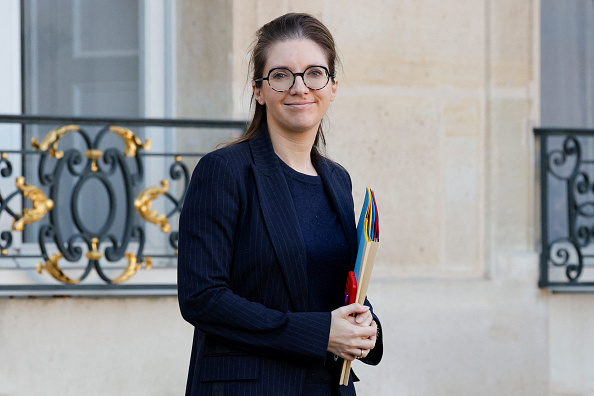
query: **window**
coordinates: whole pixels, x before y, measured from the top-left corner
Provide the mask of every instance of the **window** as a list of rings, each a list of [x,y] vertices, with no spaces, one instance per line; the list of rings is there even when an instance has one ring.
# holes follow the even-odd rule
[[[173,115],[174,58],[173,9],[175,2],[164,0],[146,2],[137,0],[33,0],[29,1],[9,0],[0,4],[0,51],[12,55],[0,67],[1,81],[11,88],[0,104],[0,113],[17,113],[91,117],[161,118]],[[0,259],[3,284],[32,286],[23,292],[29,294],[31,290],[47,290],[46,286],[60,286],[52,278],[35,274],[39,246],[36,242],[40,224],[27,225],[24,241],[19,233],[14,233],[11,249],[17,249],[22,259]],[[102,214],[109,212],[105,190],[96,178],[87,183],[75,201],[55,203],[63,206],[61,213],[69,213],[61,220],[63,229],[73,231],[72,218],[74,212],[91,213],[85,227],[92,233],[98,232],[105,219]],[[36,138],[41,141],[55,125],[46,123],[42,125],[0,125],[3,138],[0,150],[31,150],[30,139]],[[146,127],[136,126],[133,133],[142,141],[151,140],[155,151],[168,152],[175,146],[174,135],[161,126]],[[171,160],[163,156],[153,156],[145,165],[145,177],[138,189],[159,184],[160,179],[167,178]],[[13,176],[23,174],[27,184],[39,186],[38,169],[39,155],[24,156],[24,169],[20,168],[21,161],[10,156]],[[175,266],[169,265],[169,269],[145,277],[141,282],[167,284],[170,294],[175,283]],[[156,227],[147,224],[144,229],[151,248],[168,248],[169,242]],[[72,138],[74,134],[66,134],[59,150],[81,149],[85,142]],[[0,192],[14,191],[14,178],[0,178]],[[0,212],[0,231],[11,230],[12,217]],[[154,201],[153,209],[163,213],[171,208],[171,203]],[[86,124],[85,131],[92,141],[101,127]],[[75,181],[64,181],[61,190],[75,189]],[[119,136],[112,134],[112,143],[121,147],[125,144]],[[127,194],[124,188],[115,188],[116,201]],[[114,214],[120,228],[124,227],[121,212]],[[11,203],[12,210],[23,211],[17,199]],[[163,258],[165,268],[173,259]],[[3,237],[0,246],[8,243]],[[147,293],[145,288],[137,293]],[[105,286],[99,281],[96,286]]]
[[[540,286],[558,291],[594,291],[594,36],[594,0],[542,0],[541,7],[541,127],[535,131],[539,139],[540,155],[541,231]]]

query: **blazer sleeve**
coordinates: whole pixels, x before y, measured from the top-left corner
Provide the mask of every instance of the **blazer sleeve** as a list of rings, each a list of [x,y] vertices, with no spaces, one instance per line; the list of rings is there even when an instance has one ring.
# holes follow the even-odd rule
[[[369,365],[377,365],[381,360],[383,356],[383,332],[381,323],[379,319],[373,311],[373,308],[366,297],[365,305],[369,306],[371,310],[373,318],[377,325],[377,333],[376,342],[375,346],[364,359],[359,360]]]
[[[323,361],[326,355],[329,337],[331,317],[330,312],[282,312],[248,300],[234,293],[229,286],[229,272],[233,257],[234,235],[239,215],[239,185],[237,179],[237,172],[233,172],[227,159],[212,152],[201,159],[193,174],[180,216],[178,266],[178,295],[181,312],[184,319],[202,331],[253,353],[308,360],[315,359]]]

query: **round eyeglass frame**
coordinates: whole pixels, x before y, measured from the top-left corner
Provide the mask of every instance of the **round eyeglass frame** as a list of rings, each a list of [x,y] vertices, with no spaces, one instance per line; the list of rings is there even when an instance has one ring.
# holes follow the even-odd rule
[[[286,67],[279,67],[271,69],[268,73],[267,77],[263,78],[258,78],[253,81],[256,82],[260,82],[265,80],[269,82],[268,83],[271,89],[277,92],[285,92],[289,90],[294,86],[297,76],[301,76],[304,84],[308,89],[313,90],[320,90],[325,88],[328,84],[331,78],[335,78],[336,75],[334,73],[330,73],[327,67],[318,65],[313,65],[307,67],[303,72],[299,73],[295,73]],[[270,83],[270,74],[274,71],[279,69],[288,70],[293,76],[293,81],[291,85],[287,89],[283,90],[278,90],[273,87]],[[327,81],[322,87],[318,88],[313,88],[309,87],[305,81],[304,75],[310,68],[321,68],[325,70],[327,75]]]

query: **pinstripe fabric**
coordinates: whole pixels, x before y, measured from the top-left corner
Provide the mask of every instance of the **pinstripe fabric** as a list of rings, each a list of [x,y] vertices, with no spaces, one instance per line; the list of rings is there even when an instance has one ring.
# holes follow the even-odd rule
[[[178,270],[178,288],[180,307],[183,316],[195,329],[187,391],[189,395],[300,395],[308,362],[323,361],[326,353],[331,317],[330,312],[307,312],[307,282],[305,249],[290,193],[268,136],[265,132],[250,141],[215,151],[202,158],[194,171],[180,218]],[[356,254],[356,235],[350,179],[345,170],[325,159],[316,165],[337,212],[351,248],[352,262],[344,264],[352,268]],[[344,395],[355,395],[352,384],[342,389]]]

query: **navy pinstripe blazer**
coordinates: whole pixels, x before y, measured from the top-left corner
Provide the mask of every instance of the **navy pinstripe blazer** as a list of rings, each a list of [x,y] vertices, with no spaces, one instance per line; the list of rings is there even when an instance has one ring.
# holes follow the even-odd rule
[[[308,365],[315,361],[323,362],[326,356],[331,318],[330,312],[308,312],[308,300],[306,252],[291,195],[267,132],[263,132],[250,141],[217,150],[203,157],[195,168],[185,200],[179,226],[178,286],[179,300],[182,315],[195,328],[186,395],[300,395]],[[356,232],[350,178],[345,170],[327,159],[321,159],[315,166],[325,186],[348,240],[352,258],[345,271],[352,269],[356,255]],[[382,354],[381,337],[367,359],[368,364],[377,364]],[[355,395],[352,379],[348,387],[341,387],[342,395]]]

